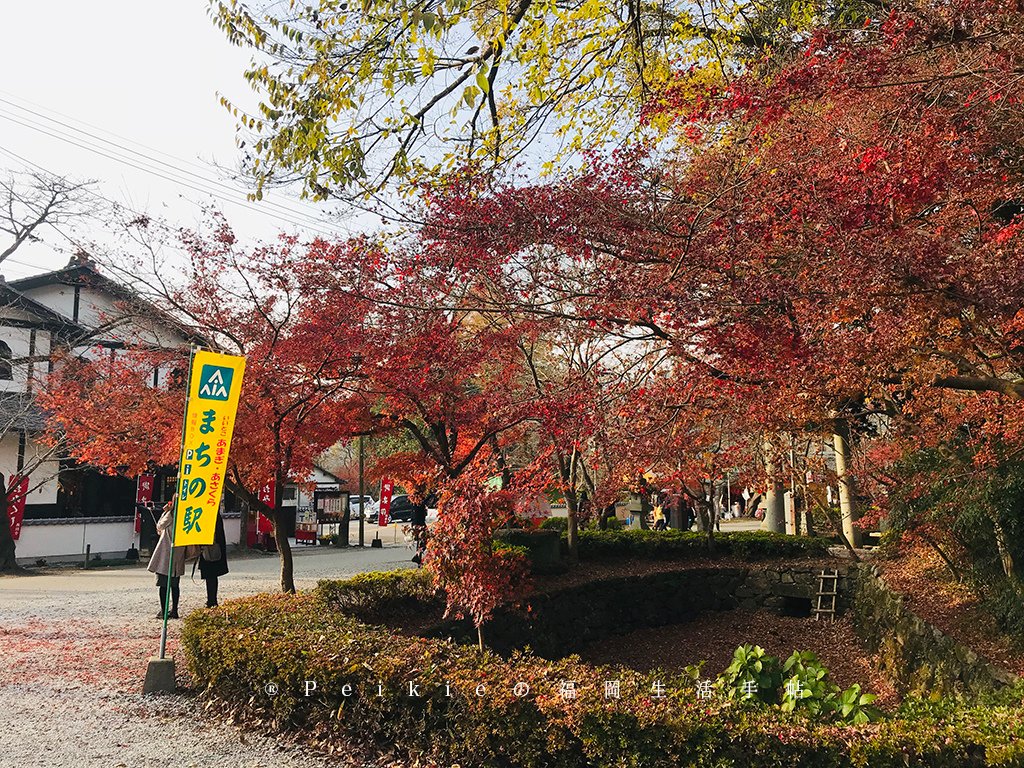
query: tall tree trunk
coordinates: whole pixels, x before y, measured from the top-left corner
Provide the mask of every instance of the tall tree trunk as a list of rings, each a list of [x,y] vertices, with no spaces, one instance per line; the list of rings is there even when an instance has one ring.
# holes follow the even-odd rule
[[[699,498],[695,499],[694,504],[697,520],[699,530],[705,533],[706,545],[709,552],[714,552],[715,546],[714,537],[713,500],[708,502],[708,496],[702,492]]]
[[[239,549],[243,551],[248,550],[248,534],[249,522],[251,518],[251,514],[250,505],[247,500],[236,497],[239,505],[240,517],[240,532],[238,544]]]
[[[578,521],[578,501],[574,491],[570,491],[565,494],[568,518],[567,525],[567,551],[569,563],[573,565],[577,564],[579,560]]]
[[[275,539],[278,549],[281,565],[281,590],[286,593],[295,593],[293,566],[293,557],[284,524],[284,512],[282,504],[283,500],[284,488],[287,478],[284,474],[279,472],[276,479],[274,521],[274,529]]]
[[[579,453],[574,446],[570,459],[568,482],[569,491],[566,495],[568,522],[567,529],[568,559],[571,565],[579,562],[579,544],[578,540],[579,518],[579,508],[577,492],[577,470],[580,458]]]
[[[802,502],[801,517],[801,527],[803,535],[810,537],[815,535],[810,493],[806,479],[801,485],[801,498]]]
[[[579,558],[578,549],[578,501],[576,493],[576,467],[579,457],[578,453],[574,447],[568,462],[559,447],[554,444],[554,455],[559,475],[566,489],[563,494],[566,502],[567,512],[567,539],[568,559],[571,564],[577,563]]]
[[[949,556],[934,539],[918,529],[917,533],[921,539],[931,546],[944,562],[957,582],[963,582],[963,576],[960,570]]]
[[[995,512],[991,517],[998,552],[1005,576],[1009,579],[1016,582],[1017,578],[1015,562],[1007,540],[1007,536],[999,518],[998,512]]]
[[[849,427],[846,421],[842,419],[837,419],[834,426],[833,443],[835,456],[837,480],[839,493],[840,515],[843,534],[852,547],[860,546],[860,531],[855,524],[857,517],[854,482],[850,469],[852,464],[852,457]]]
[[[765,512],[763,521],[761,526],[764,530],[781,533],[785,533],[785,508],[784,485],[770,474],[767,479],[767,491],[765,495]]]
[[[770,440],[766,440],[764,444],[765,456],[764,460],[766,484],[766,492],[764,498],[764,517],[760,529],[781,533],[785,532],[785,510],[784,487],[778,477],[778,468],[774,452],[774,446]]]

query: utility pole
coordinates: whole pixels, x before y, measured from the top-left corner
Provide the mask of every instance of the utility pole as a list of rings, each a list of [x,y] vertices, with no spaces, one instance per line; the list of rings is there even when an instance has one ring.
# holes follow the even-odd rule
[[[358,435],[358,483],[359,503],[358,542],[358,547],[364,547],[365,504],[364,483],[364,435]]]

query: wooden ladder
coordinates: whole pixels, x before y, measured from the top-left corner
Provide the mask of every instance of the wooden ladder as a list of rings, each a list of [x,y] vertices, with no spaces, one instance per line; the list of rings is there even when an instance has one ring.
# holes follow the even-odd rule
[[[823,569],[819,575],[819,589],[817,595],[817,603],[814,610],[815,620],[822,620],[822,616],[827,616],[831,622],[835,622],[836,602],[838,591],[838,583],[839,573],[834,569]]]

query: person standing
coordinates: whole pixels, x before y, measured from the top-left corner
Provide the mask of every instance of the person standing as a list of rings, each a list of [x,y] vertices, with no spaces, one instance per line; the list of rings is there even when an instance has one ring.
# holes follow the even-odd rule
[[[426,550],[427,538],[427,508],[425,499],[419,491],[416,496],[417,500],[412,504],[411,521],[411,529],[413,537],[416,543],[416,551],[412,559],[417,565],[417,567],[421,567],[424,554]]]
[[[662,531],[666,530],[667,522],[664,510],[664,501],[659,497],[656,502],[653,509],[654,530],[658,531]]]
[[[185,569],[186,555],[186,547],[172,547],[174,504],[173,499],[165,504],[163,513],[156,525],[159,537],[148,565],[148,570],[156,574],[160,600],[160,610],[156,617],[162,619],[167,601],[167,591],[169,582],[172,605],[167,617],[175,619],[179,618],[178,609],[180,590],[180,578]]]
[[[213,545],[204,545],[200,547],[200,556],[198,562],[201,577],[206,583],[207,598],[206,607],[211,608],[218,606],[218,579],[228,573],[226,536],[224,527],[222,514],[218,514],[216,520],[214,539]]]

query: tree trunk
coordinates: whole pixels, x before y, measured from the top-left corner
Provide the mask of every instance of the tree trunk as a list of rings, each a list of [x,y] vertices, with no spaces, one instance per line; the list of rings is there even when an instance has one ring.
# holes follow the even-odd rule
[[[801,517],[797,519],[802,521],[801,527],[803,535],[810,537],[815,535],[813,518],[811,504],[811,497],[808,485],[805,480],[801,485],[801,498],[802,502]]]
[[[963,583],[963,576],[960,570],[953,561],[940,546],[939,543],[922,531],[916,531],[921,539],[931,546],[944,562],[954,578],[959,583]]]
[[[477,627],[478,641],[479,650],[484,651],[484,644],[482,632],[482,628],[479,624]]]
[[[279,509],[274,512],[274,529],[275,539],[279,554],[281,565],[281,575],[280,582],[282,591],[286,593],[295,593],[293,569],[293,558],[289,542],[283,525],[283,510]]]
[[[1014,559],[1009,547],[1005,531],[1000,521],[997,512],[991,516],[997,548],[1005,576],[1012,581],[1017,581],[1017,577]]]
[[[705,533],[706,546],[709,552],[714,552],[715,547],[714,536],[713,501],[709,502],[705,499],[696,499],[695,506],[699,529]]]
[[[760,527],[764,530],[781,533],[785,532],[785,509],[784,488],[777,476],[778,468],[772,455],[773,448],[770,442],[765,443],[765,470],[767,489],[764,500],[764,517]]]
[[[781,482],[769,476],[767,481],[768,489],[765,495],[765,512],[761,527],[765,530],[774,532],[785,533],[785,508],[784,487]]]
[[[283,522],[284,512],[282,504],[283,500],[284,488],[287,478],[285,474],[278,471],[275,487],[274,533],[281,564],[281,590],[286,593],[295,593],[293,569],[293,558],[290,546]]]
[[[240,511],[240,532],[238,546],[241,551],[248,551],[248,533],[249,523],[251,516],[250,504],[247,500],[236,497]]]
[[[567,540],[568,560],[570,564],[574,565],[578,563],[579,559],[578,524],[578,504],[575,492],[569,492],[565,494],[568,520],[567,525]]]
[[[841,516],[841,521],[843,534],[852,547],[860,546],[860,532],[855,523],[857,518],[854,483],[850,470],[852,458],[849,429],[845,420],[838,419],[835,423],[833,439]]]

